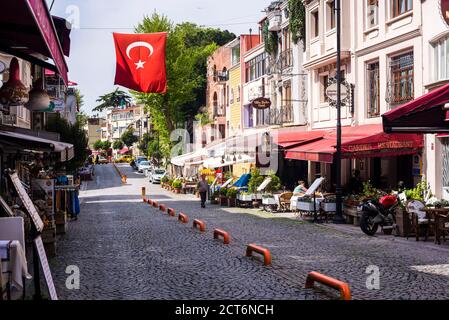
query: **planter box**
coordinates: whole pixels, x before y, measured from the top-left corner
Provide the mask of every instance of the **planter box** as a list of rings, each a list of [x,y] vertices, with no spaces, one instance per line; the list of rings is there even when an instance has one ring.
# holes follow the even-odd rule
[[[298,203],[297,201],[297,210],[302,211],[313,212],[315,207],[313,202],[303,202],[299,201]],[[316,210],[319,211],[319,205],[317,203],[316,207]]]
[[[228,205],[228,201],[227,199],[229,198],[225,197],[220,197],[220,205],[222,206],[226,206]]]
[[[277,203],[275,199],[273,198],[263,198],[262,200],[262,204],[265,205],[276,205]]]
[[[231,207],[236,207],[236,203],[237,199],[235,198],[228,198],[228,206]]]
[[[252,195],[254,196],[253,199],[258,200],[262,200],[263,199],[262,194],[254,194],[256,195]]]
[[[249,202],[253,201],[254,197],[254,195],[253,194],[249,194],[247,195],[239,195],[239,201],[245,202]]]
[[[336,204],[335,202],[325,203],[322,202],[321,204],[321,208],[326,212],[336,212]],[[342,204],[342,211],[344,207]]]

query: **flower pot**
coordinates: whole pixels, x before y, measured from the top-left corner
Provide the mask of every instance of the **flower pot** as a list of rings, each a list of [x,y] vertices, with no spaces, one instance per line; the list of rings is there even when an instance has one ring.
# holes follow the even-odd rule
[[[181,189],[179,188],[175,188],[175,192],[176,194],[180,194],[181,193]]]
[[[314,203],[312,202],[303,202],[299,201],[297,204],[297,208],[299,211],[303,211],[310,212],[314,211]],[[319,206],[317,205],[316,209],[319,210]]]
[[[275,199],[273,198],[263,198],[262,200],[262,204],[265,205],[275,205],[277,204]]]
[[[243,194],[239,195],[239,201],[245,202],[249,202],[253,200],[254,196],[253,194],[244,194],[242,195]]]

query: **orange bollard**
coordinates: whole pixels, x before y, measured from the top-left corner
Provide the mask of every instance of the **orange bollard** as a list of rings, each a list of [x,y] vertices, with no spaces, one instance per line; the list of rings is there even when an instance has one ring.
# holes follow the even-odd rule
[[[201,232],[205,232],[206,231],[206,227],[204,222],[200,220],[196,219],[193,222],[193,228],[195,228],[199,227],[199,229]]]
[[[142,187],[141,192],[143,200],[144,199],[146,199],[146,188],[144,187]]]
[[[253,252],[256,252],[263,255],[264,257],[264,265],[271,265],[272,260],[271,259],[271,255],[269,250],[267,249],[254,244],[249,244],[246,251],[246,256],[249,257],[251,257]]]
[[[173,208],[169,208],[168,207],[167,212],[170,216],[175,217],[176,213],[175,215],[175,210]]]
[[[348,284],[344,282],[313,271],[308,274],[305,287],[309,289],[314,287],[314,283],[317,282],[340,291],[340,296],[342,300],[351,300],[351,296],[350,289]]]
[[[230,238],[229,233],[223,230],[219,229],[215,229],[214,232],[214,239],[218,239],[219,236],[222,236],[223,238],[224,244],[226,244],[226,245],[230,243]]]
[[[159,206],[158,202],[157,201],[153,201],[153,207],[158,208]]]
[[[160,204],[159,206],[159,210],[165,212],[166,210],[166,206],[164,204]]]
[[[185,213],[180,213],[178,217],[178,220],[184,223],[188,223],[189,219],[188,219],[187,215],[183,214]]]

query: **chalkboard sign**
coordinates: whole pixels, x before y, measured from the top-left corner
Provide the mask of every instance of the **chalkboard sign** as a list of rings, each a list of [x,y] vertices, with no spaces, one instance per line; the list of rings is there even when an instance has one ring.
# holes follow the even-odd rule
[[[44,275],[50,296],[51,300],[58,300],[58,298],[51,273],[46,254],[44,246],[42,240],[41,236],[38,236],[34,241],[38,254],[38,255],[42,269],[43,269]]]
[[[17,177],[17,173],[12,173],[14,174],[10,174],[11,181],[12,181],[23,204],[27,210],[38,232],[42,232],[43,228],[44,228],[44,224],[37,211],[32,201],[29,196],[26,192],[18,176]]]

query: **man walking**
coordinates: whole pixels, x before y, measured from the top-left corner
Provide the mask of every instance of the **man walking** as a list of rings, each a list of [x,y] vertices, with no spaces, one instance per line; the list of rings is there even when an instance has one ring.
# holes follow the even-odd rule
[[[201,207],[204,208],[206,207],[205,204],[207,196],[208,190],[209,190],[209,186],[206,180],[206,176],[205,175],[201,175],[201,180],[198,182],[197,187],[199,194],[200,192],[201,203]]]

